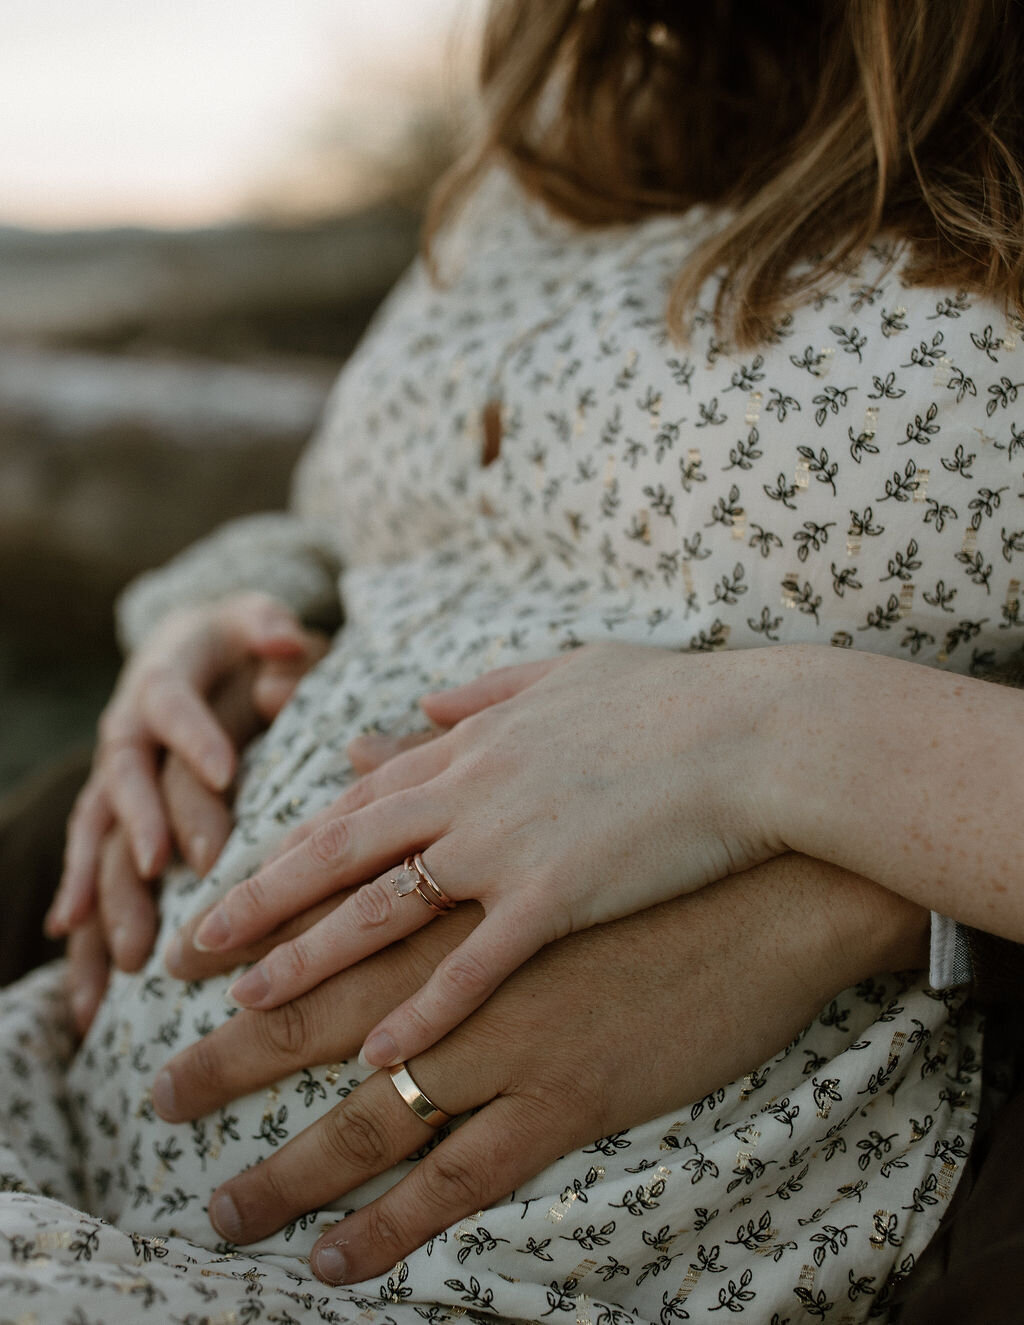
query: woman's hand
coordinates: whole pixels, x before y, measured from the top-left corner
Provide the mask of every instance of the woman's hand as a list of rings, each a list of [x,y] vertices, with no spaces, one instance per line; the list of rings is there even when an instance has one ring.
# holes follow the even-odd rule
[[[115,931],[107,931],[108,944],[118,964],[133,970],[148,952],[152,936],[152,907],[145,884],[166,865],[173,840],[193,867],[208,870],[231,828],[227,791],[233,778],[238,749],[280,709],[303,674],[321,657],[327,645],[322,636],[305,631],[287,607],[261,594],[243,594],[212,604],[171,614],[127,665],[100,723],[100,737],[92,771],[70,821],[64,875],[46,924],[49,933],[56,937],[73,929],[89,917],[106,872],[101,868],[107,838],[119,827],[123,858],[116,877],[134,876],[136,898]]]
[[[923,964],[927,959],[928,913],[834,866],[787,855],[686,898],[569,937],[539,953],[454,1032],[409,1065],[414,1080],[436,1105],[453,1115],[484,1106],[390,1191],[325,1234],[314,1249],[312,1267],[327,1282],[357,1282],[381,1272],[457,1219],[487,1206],[575,1147],[695,1100],[763,1061],[785,1044],[839,989],[878,971]],[[194,1119],[305,1066],[350,1057],[367,1029],[462,940],[481,914],[478,907],[463,907],[274,1012],[242,1012],[170,1062],[154,1084],[154,1107],[169,1122]],[[331,1203],[422,1146],[433,1133],[401,1099],[385,1072],[378,1072],[336,1107],[273,1155],[222,1186],[210,1202],[210,1217],[221,1236],[242,1244],[263,1238],[304,1212]],[[230,965],[224,956],[198,953],[186,942],[172,960],[177,975],[196,979]],[[756,934],[756,942],[736,942],[736,933]]]
[[[368,878],[419,849],[436,881],[453,900],[479,899],[486,919],[440,966],[423,988],[376,1029],[364,1047],[365,1061],[379,1067],[418,1054],[483,1002],[506,976],[542,946],[579,929],[634,912],[757,863],[785,849],[774,825],[771,788],[773,729],[780,697],[797,689],[799,662],[790,649],[763,649],[699,658],[642,646],[588,646],[559,659],[490,674],[462,691],[423,702],[430,718],[455,725],[450,732],[388,761],[345,792],[286,852],[227,894],[196,934],[197,944],[220,951],[253,941],[300,908]],[[268,1010],[425,924],[432,914],[417,896],[398,897],[389,876],[364,886],[312,931],[273,952],[232,988],[244,1006]]]

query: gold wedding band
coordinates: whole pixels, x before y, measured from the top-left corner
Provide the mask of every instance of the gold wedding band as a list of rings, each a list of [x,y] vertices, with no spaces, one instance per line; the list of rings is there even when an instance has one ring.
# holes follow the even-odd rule
[[[439,1128],[452,1120],[451,1116],[435,1106],[431,1100],[422,1092],[408,1071],[405,1063],[401,1062],[387,1069],[394,1085],[404,1101],[420,1119],[433,1128]]]

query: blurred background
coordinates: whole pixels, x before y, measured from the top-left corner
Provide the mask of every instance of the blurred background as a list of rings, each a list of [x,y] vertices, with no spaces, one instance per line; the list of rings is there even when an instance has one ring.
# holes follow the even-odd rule
[[[431,184],[451,158],[472,115],[476,51],[485,0],[74,0],[3,0],[4,39],[0,47],[0,797],[90,736],[118,667],[110,610],[120,586],[228,517],[283,504],[291,467],[319,412],[326,390],[380,299],[415,252],[420,215]]]

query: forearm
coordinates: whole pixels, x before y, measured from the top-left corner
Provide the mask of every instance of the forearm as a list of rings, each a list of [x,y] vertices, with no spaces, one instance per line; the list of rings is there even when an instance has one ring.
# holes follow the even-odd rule
[[[135,648],[172,609],[210,602],[241,591],[259,590],[283,602],[308,625],[329,629],[337,627],[341,612],[337,589],[339,563],[328,526],[288,512],[256,514],[227,524],[190,547],[162,567],[142,575],[128,586],[117,604],[118,635],[127,652]]]
[[[815,972],[826,997],[869,976],[892,970],[928,968],[930,911],[866,878],[825,861],[790,851],[733,877],[742,881],[743,906],[759,911],[767,939],[778,947],[780,961],[799,961],[809,979]],[[699,892],[686,900],[691,904],[703,895]]]
[[[782,840],[792,849],[826,860],[872,879],[905,898],[976,927],[1024,941],[1024,915],[1021,742],[1024,725],[1024,697],[1002,687],[875,655],[801,646],[775,714],[773,741],[780,757],[772,766],[771,783]],[[799,711],[802,722],[786,718]]]

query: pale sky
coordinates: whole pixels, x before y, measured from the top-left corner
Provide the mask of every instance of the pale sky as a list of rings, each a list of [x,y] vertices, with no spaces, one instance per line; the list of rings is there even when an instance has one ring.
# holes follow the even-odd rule
[[[372,135],[401,115],[414,89],[441,88],[451,69],[449,35],[454,30],[473,35],[484,0],[0,0],[0,224],[62,226],[128,223],[179,225],[215,223],[239,214],[253,197],[265,196],[299,146],[312,140],[329,107]]]

